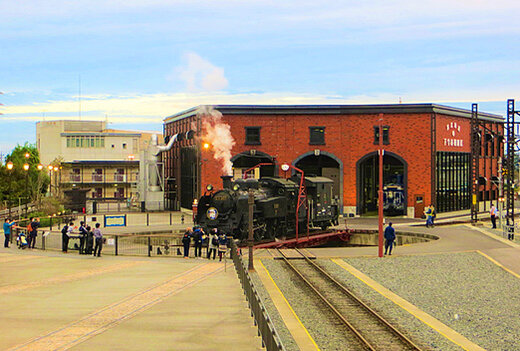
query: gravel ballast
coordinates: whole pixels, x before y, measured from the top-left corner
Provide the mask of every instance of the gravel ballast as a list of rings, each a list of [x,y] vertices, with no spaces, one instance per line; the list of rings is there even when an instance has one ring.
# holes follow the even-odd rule
[[[520,350],[520,320],[518,316],[520,311],[520,280],[491,262],[478,253],[455,253],[430,255],[377,258],[353,258],[344,260],[350,264],[402,297],[480,346],[488,350]],[[424,342],[430,340],[430,347],[440,350],[460,349],[442,337],[434,337],[437,333],[420,322],[416,323],[413,318],[406,317],[407,313],[392,303],[384,302],[364,284],[357,283],[355,290],[364,291],[367,298],[371,303],[395,318],[398,323],[409,327],[412,337],[418,337]],[[349,281],[353,281],[352,276],[334,263],[329,261],[321,263]]]
[[[315,296],[283,261],[279,260],[261,260],[264,264],[280,289],[301,321],[320,348],[325,351],[330,350],[344,350],[355,349],[351,344],[358,346],[359,342],[348,333],[343,325],[339,324],[336,318]]]

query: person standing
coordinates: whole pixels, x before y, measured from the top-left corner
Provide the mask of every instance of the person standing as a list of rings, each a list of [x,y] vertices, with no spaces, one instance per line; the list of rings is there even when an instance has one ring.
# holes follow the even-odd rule
[[[426,226],[428,229],[431,225],[432,227],[432,209],[430,204],[425,210],[424,212],[426,216]]]
[[[95,239],[95,244],[93,256],[95,257],[97,251],[97,257],[100,257],[102,249],[103,243],[103,237],[102,233],[100,229],[100,223],[96,223],[95,228],[93,231],[93,235]]]
[[[217,229],[215,228],[213,229],[212,229],[208,238],[208,249],[207,258],[210,259],[211,255],[212,253],[213,255],[213,260],[215,260],[216,254],[217,249],[219,244],[218,240]]]
[[[392,255],[391,254],[395,239],[396,239],[395,230],[392,226],[392,223],[390,222],[384,233],[385,243],[385,255],[386,255],[388,251],[388,255]]]
[[[202,253],[202,247],[203,235],[204,233],[201,227],[200,228],[199,226],[194,229],[193,234],[195,250],[195,257],[200,257],[201,259]]]
[[[3,225],[3,229],[5,237],[4,247],[7,248],[9,247],[10,238],[11,232],[11,228],[15,223],[15,221],[11,221],[11,223],[9,218],[6,218]]]
[[[93,250],[94,240],[92,231],[90,226],[87,226],[86,229],[87,233],[86,244],[85,253],[89,255],[92,254]]]
[[[220,234],[218,241],[219,245],[218,249],[219,253],[219,261],[222,261],[222,257],[225,256],[227,249],[227,244],[228,240],[226,235],[225,233],[221,235]]]
[[[69,234],[69,225],[65,224],[61,230],[62,236],[62,251],[63,253],[67,253],[68,252]]]
[[[182,239],[182,242],[184,250],[184,257],[185,259],[189,258],[189,249],[191,241],[192,232],[191,228],[188,227],[186,230]]]
[[[30,217],[29,222],[27,225],[26,230],[26,239],[28,242],[28,246],[30,249],[31,245],[31,239],[32,227],[32,223],[34,218],[32,217]]]
[[[84,254],[85,252],[85,246],[88,232],[83,221],[82,222],[81,220],[79,229],[78,229],[80,236],[79,254]]]
[[[495,204],[491,204],[490,213],[491,220],[492,224],[492,229],[496,229],[496,217],[498,212],[497,209],[494,205]]]
[[[37,229],[39,228],[40,224],[39,218],[34,218],[34,221],[31,222],[31,227],[30,238],[31,246],[30,244],[29,248],[34,248],[35,246],[37,235]]]
[[[430,222],[433,229],[434,226],[435,228],[435,217],[437,217],[437,211],[435,211],[435,207],[434,205],[430,205],[431,212],[430,215],[432,217]]]

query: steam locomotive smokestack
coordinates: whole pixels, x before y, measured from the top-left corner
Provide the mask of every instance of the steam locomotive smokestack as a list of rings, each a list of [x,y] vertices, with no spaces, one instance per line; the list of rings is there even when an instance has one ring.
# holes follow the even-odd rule
[[[231,189],[231,182],[232,176],[228,175],[222,175],[221,178],[223,182],[223,188],[226,189]]]

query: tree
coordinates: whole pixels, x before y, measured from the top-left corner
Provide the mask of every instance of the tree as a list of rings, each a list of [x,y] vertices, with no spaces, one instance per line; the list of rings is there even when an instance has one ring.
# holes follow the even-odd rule
[[[9,205],[15,205],[21,197],[22,203],[31,202],[41,198],[41,195],[46,193],[50,180],[46,172],[45,168],[37,169],[40,163],[38,150],[34,144],[26,143],[22,146],[18,144],[6,158],[6,164],[0,168],[0,199]],[[7,163],[12,162],[13,166],[11,170],[7,170]],[[29,170],[25,171],[23,167],[26,162],[29,166]]]

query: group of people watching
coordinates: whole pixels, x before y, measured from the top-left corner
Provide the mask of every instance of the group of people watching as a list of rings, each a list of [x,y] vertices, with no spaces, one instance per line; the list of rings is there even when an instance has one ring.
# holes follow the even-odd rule
[[[182,242],[184,250],[184,258],[189,258],[189,253],[191,241],[193,240],[195,252],[195,257],[199,257],[202,258],[202,247],[207,245],[207,250],[206,254],[208,260],[213,257],[215,261],[217,251],[220,262],[225,255],[227,250],[228,239],[225,233],[219,233],[217,229],[213,228],[208,235],[204,231],[201,226],[195,226],[193,229],[188,227],[183,235]]]
[[[21,231],[16,239],[18,247],[19,248],[25,249],[26,247],[31,248],[35,248],[36,240],[38,233],[37,231],[40,225],[40,221],[39,218],[31,217],[28,224],[26,228],[26,232]],[[4,243],[4,247],[8,248],[11,240],[12,226],[16,224],[16,221],[6,218],[4,221],[3,227],[5,239]]]
[[[94,230],[83,221],[81,221],[78,230],[80,243],[78,249],[80,254],[86,254],[95,256],[100,257],[103,244],[103,235],[100,229],[100,223],[96,223]],[[73,232],[76,228],[73,222],[68,223],[70,224],[65,224],[61,230],[62,236],[62,250],[65,254],[68,252],[69,240],[74,235]]]

